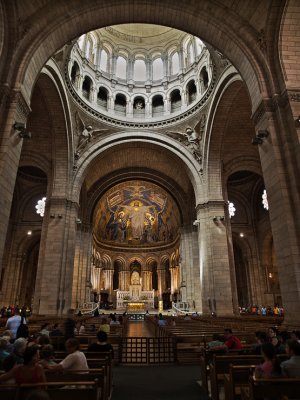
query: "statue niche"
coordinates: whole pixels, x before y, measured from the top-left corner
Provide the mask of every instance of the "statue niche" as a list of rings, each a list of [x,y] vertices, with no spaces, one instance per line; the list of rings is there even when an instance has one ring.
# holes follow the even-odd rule
[[[131,275],[131,284],[129,289],[130,291],[130,296],[132,300],[137,301],[135,300],[140,300],[141,292],[142,288],[140,275],[138,271],[133,271]]]

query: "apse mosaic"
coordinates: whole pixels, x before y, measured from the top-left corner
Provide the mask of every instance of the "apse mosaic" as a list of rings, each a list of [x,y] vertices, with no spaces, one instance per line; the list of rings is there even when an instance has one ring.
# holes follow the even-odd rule
[[[156,185],[148,182],[138,181],[130,181],[117,185],[109,190],[101,199],[98,203],[96,212],[95,225],[95,231],[97,238],[101,241],[108,242],[112,244],[143,245],[156,245],[169,243],[174,241],[178,235],[178,229],[180,225],[180,219],[178,207],[170,195],[165,191]]]

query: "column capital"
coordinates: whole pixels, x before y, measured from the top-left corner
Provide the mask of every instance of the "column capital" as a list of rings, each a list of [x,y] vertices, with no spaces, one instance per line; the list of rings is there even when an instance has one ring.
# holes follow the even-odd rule
[[[225,206],[226,202],[225,200],[209,200],[209,201],[197,204],[196,208],[196,212],[197,212],[204,209],[217,209]]]

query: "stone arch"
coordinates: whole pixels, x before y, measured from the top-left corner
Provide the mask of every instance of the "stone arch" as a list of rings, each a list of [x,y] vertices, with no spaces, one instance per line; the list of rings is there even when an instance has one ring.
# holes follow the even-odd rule
[[[79,191],[93,161],[100,154],[115,146],[125,144],[129,142],[132,143],[140,143],[153,144],[155,145],[169,150],[171,155],[182,160],[188,176],[193,186],[196,200],[201,196],[201,187],[197,183],[199,179],[199,173],[197,169],[197,163],[190,153],[184,147],[168,138],[153,132],[150,139],[149,132],[145,133],[140,132],[120,132],[116,134],[112,134],[104,140],[101,147],[98,142],[90,148],[86,156],[78,166],[77,172],[74,177],[73,186],[75,190],[74,193],[74,200],[79,198]]]
[[[281,70],[282,70],[285,83],[288,89],[299,89],[299,71],[300,57],[299,53],[300,37],[300,3],[296,0],[290,0],[285,3],[285,9],[282,18],[279,39],[279,57],[281,69],[278,64],[276,71],[282,76]]]

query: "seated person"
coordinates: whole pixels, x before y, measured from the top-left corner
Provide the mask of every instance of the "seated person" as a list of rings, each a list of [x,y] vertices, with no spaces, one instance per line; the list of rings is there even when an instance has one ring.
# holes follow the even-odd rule
[[[256,333],[255,331],[255,335],[257,343],[252,346],[252,353],[255,354],[260,355],[261,353],[262,344],[268,342],[267,334],[265,332],[261,331],[257,331]]]
[[[214,348],[225,345],[224,344],[224,339],[221,335],[217,334],[213,334],[212,341],[208,342],[207,345],[209,350],[214,350]]]
[[[261,353],[263,357],[264,361],[262,364],[258,365],[255,369],[254,376],[257,378],[271,378],[273,373],[273,361],[276,353],[274,347],[271,343],[263,343],[261,347]]]
[[[291,378],[300,377],[300,345],[297,341],[293,340],[287,340],[286,342],[285,349],[286,347],[286,352],[290,358],[288,360],[281,363],[281,368],[282,374],[283,376]]]
[[[58,323],[55,323],[53,327],[53,329],[54,330],[50,331],[49,336],[63,336],[63,332],[60,330],[59,325]]]
[[[51,344],[47,344],[43,346],[40,351],[40,365],[41,365],[46,369],[48,368],[46,367],[53,365],[57,365],[57,364],[54,360],[55,358],[54,353],[54,349],[52,345]]]
[[[44,323],[41,327],[40,333],[41,335],[45,335],[49,336],[50,331],[49,330],[49,325],[48,323]]]
[[[112,315],[111,318],[110,325],[120,325],[120,322],[117,320],[115,315]]]
[[[113,349],[112,345],[108,343],[107,342],[107,334],[103,331],[99,331],[97,334],[97,339],[98,339],[96,343],[92,343],[88,348],[88,352],[112,352],[112,358],[114,358]]]
[[[6,351],[6,347],[8,342],[6,338],[0,338],[0,370],[4,369],[3,368],[3,361],[10,353]]]
[[[110,325],[109,325],[107,320],[104,316],[101,321],[101,323],[99,327],[99,330],[106,332],[108,335],[110,332]]]
[[[24,338],[18,338],[16,341],[15,339],[13,353],[15,355],[17,364],[23,364],[23,355],[25,351],[27,344],[27,340]]]
[[[46,382],[46,380],[43,368],[38,362],[39,360],[39,348],[36,344],[26,348],[23,355],[24,361],[24,365],[19,365],[13,368],[8,372],[0,376],[0,382],[4,382],[14,378],[17,384],[34,383],[42,383]]]
[[[59,364],[53,365],[49,365],[45,368],[56,371],[63,370],[87,370],[88,366],[86,358],[83,352],[79,351],[80,345],[79,341],[75,338],[70,338],[66,341],[65,345],[68,355]]]
[[[224,335],[225,341],[223,345],[214,347],[214,350],[223,350],[221,349],[230,350],[238,350],[242,349],[242,345],[240,341],[237,337],[232,334],[232,330],[230,328],[226,328],[225,330],[224,328]]]

